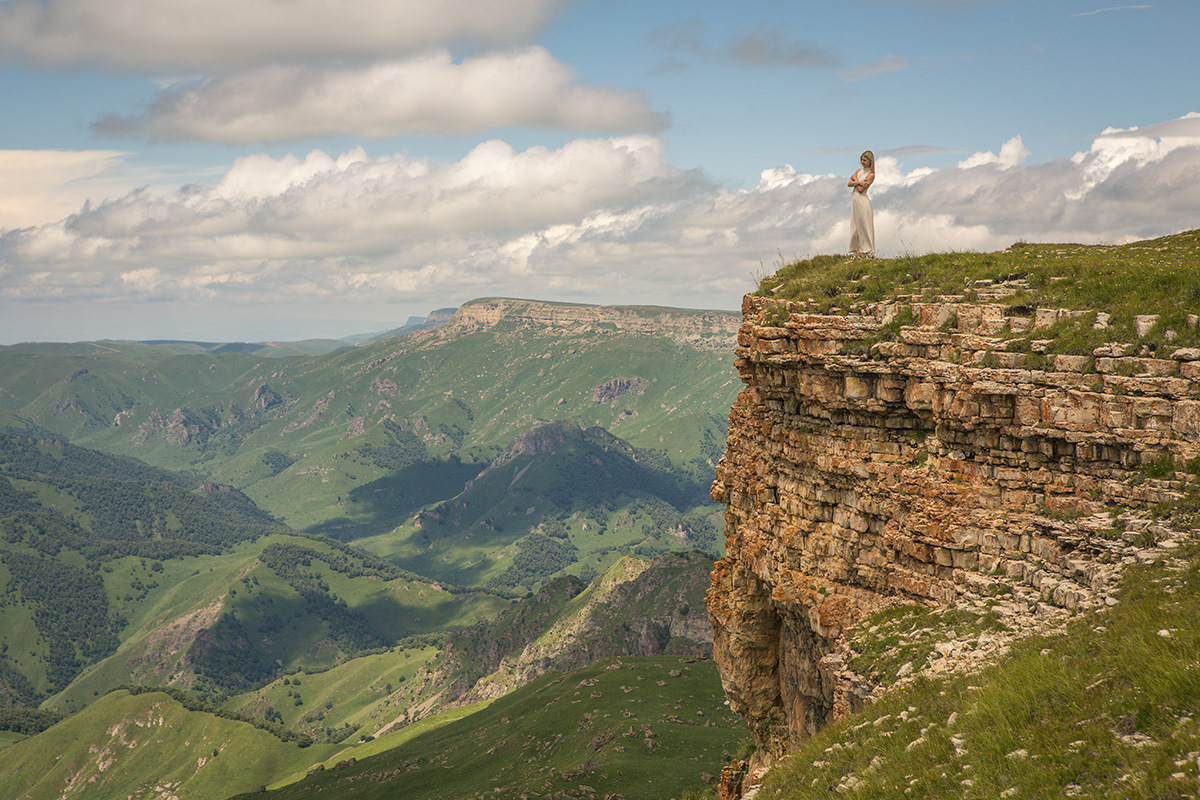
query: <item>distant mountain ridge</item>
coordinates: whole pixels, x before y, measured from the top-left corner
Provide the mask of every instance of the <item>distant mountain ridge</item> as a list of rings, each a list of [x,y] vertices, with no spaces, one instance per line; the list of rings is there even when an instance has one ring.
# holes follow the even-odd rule
[[[655,306],[605,306],[557,303],[507,298],[482,298],[465,304],[457,310],[445,329],[446,334],[490,328],[504,321],[537,326],[587,328],[607,326],[619,332],[646,335],[669,335],[681,342],[699,349],[731,351],[735,344],[737,331],[740,326],[740,315],[732,311],[689,310]]]
[[[578,516],[559,520],[582,558],[588,551],[607,550],[593,568],[601,572],[629,548],[647,539],[648,555],[669,547],[708,546],[717,526],[700,520],[715,510],[704,492],[722,448],[728,410],[738,387],[730,352],[738,319],[732,313],[646,307],[602,307],[495,298],[464,303],[445,323],[382,341],[320,355],[270,358],[242,353],[177,353],[177,346],[109,342],[0,348],[0,419],[18,427],[35,426],[80,445],[127,455],[239,489],[262,508],[297,529],[356,541],[411,568],[422,559],[416,523],[474,484],[472,531],[447,529],[454,517],[444,518],[437,538],[467,553],[485,537],[493,541],[482,554],[491,559],[513,556],[512,544],[561,513]],[[656,487],[684,482],[698,491],[653,500],[638,485],[604,498],[590,518],[578,504],[543,507],[529,519],[528,493],[554,480],[548,470],[495,488],[486,498],[479,492],[482,470],[521,437],[547,423],[566,423],[580,431],[601,430],[615,438],[596,452],[597,436],[562,447],[553,468],[582,475],[596,473],[594,457],[607,446],[606,469],[654,469],[675,478],[650,482]],[[464,576],[440,565],[441,552],[429,561],[440,579],[461,583]],[[621,537],[596,538],[618,529]]]

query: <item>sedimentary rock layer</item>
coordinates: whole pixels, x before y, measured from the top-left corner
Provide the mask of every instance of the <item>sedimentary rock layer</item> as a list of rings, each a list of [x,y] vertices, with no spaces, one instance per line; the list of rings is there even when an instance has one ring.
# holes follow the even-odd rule
[[[1000,304],[895,302],[865,307],[846,315],[813,315],[803,305],[747,296],[737,348],[739,375],[746,385],[731,411],[727,450],[719,465],[711,496],[726,505],[727,556],[713,570],[707,604],[715,632],[715,653],[732,707],[748,721],[757,744],[756,763],[768,763],[828,720],[854,710],[871,691],[848,673],[847,630],[867,614],[898,602],[946,605],[999,596],[1029,618],[1052,622],[1080,609],[1105,601],[1122,563],[1138,557],[1104,508],[1139,509],[1179,496],[1170,467],[1200,456],[1200,353],[1180,350],[1170,359],[1130,358],[1131,346],[1107,345],[1090,358],[1059,356],[1053,359],[1007,351],[1005,341],[1017,332],[1030,337],[1073,312],[1043,309],[1018,316]],[[1170,532],[1154,527],[1138,534],[1152,543]],[[1151,479],[1151,464],[1168,464],[1164,479]]]

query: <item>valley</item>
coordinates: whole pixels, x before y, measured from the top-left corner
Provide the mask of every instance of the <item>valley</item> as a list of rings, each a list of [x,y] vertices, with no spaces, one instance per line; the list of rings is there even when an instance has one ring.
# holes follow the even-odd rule
[[[715,773],[744,736],[723,703],[703,606],[710,566],[719,552],[720,511],[707,496],[737,381],[730,368],[734,315],[666,309],[606,309],[488,299],[372,343],[272,347],[120,342],[20,345],[0,351],[0,583],[6,590],[0,611],[0,794],[29,797],[128,795],[217,798],[293,780],[332,755],[360,759],[425,730],[432,737],[535,680],[540,703],[557,703],[566,679],[607,659],[684,659],[647,665],[637,682],[655,674],[654,726],[691,700],[657,691],[681,673],[703,678],[706,751],[719,744],[703,768],[679,773],[692,783]],[[637,741],[608,748],[624,773],[651,755],[688,751],[694,738],[637,733]],[[554,761],[564,775],[604,768],[604,755],[573,763]]]

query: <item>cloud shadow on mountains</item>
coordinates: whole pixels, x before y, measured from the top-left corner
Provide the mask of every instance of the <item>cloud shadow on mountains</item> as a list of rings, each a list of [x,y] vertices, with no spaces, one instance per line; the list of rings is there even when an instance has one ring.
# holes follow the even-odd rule
[[[351,512],[305,529],[306,533],[317,534],[348,542],[389,532],[404,522],[424,506],[450,499],[462,492],[466,484],[480,473],[485,465],[450,461],[428,461],[415,463],[350,491],[345,501]]]

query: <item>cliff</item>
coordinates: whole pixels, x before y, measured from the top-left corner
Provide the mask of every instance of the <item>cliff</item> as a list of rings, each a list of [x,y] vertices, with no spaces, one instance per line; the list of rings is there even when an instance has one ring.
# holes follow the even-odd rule
[[[727,450],[718,466],[711,497],[726,505],[726,556],[713,569],[706,605],[714,628],[714,652],[732,708],[746,720],[758,746],[751,767],[769,764],[823,725],[858,709],[882,688],[850,670],[853,627],[871,613],[899,604],[985,609],[1000,616],[1009,637],[1056,629],[1074,612],[1115,601],[1109,594],[1124,564],[1151,559],[1178,536],[1146,511],[1181,494],[1184,466],[1200,461],[1200,350],[1167,347],[1168,359],[1131,356],[1137,342],[1098,346],[1091,357],[1040,355],[1038,338],[1076,312],[1005,306],[1001,286],[985,302],[921,302],[917,296],[860,304],[840,313],[812,314],[812,304],[746,296],[736,355],[743,388],[731,411]],[[1017,334],[1033,341],[1033,353],[1005,349]]]
[[[731,311],[686,310],[653,306],[606,306],[560,303],[504,298],[484,298],[469,302],[458,308],[450,321],[438,329],[440,336],[457,336],[476,331],[490,329],[502,323],[517,326],[560,328],[575,334],[590,331],[644,335],[667,335],[681,343],[703,350],[726,351],[733,341],[738,325],[737,314]]]

